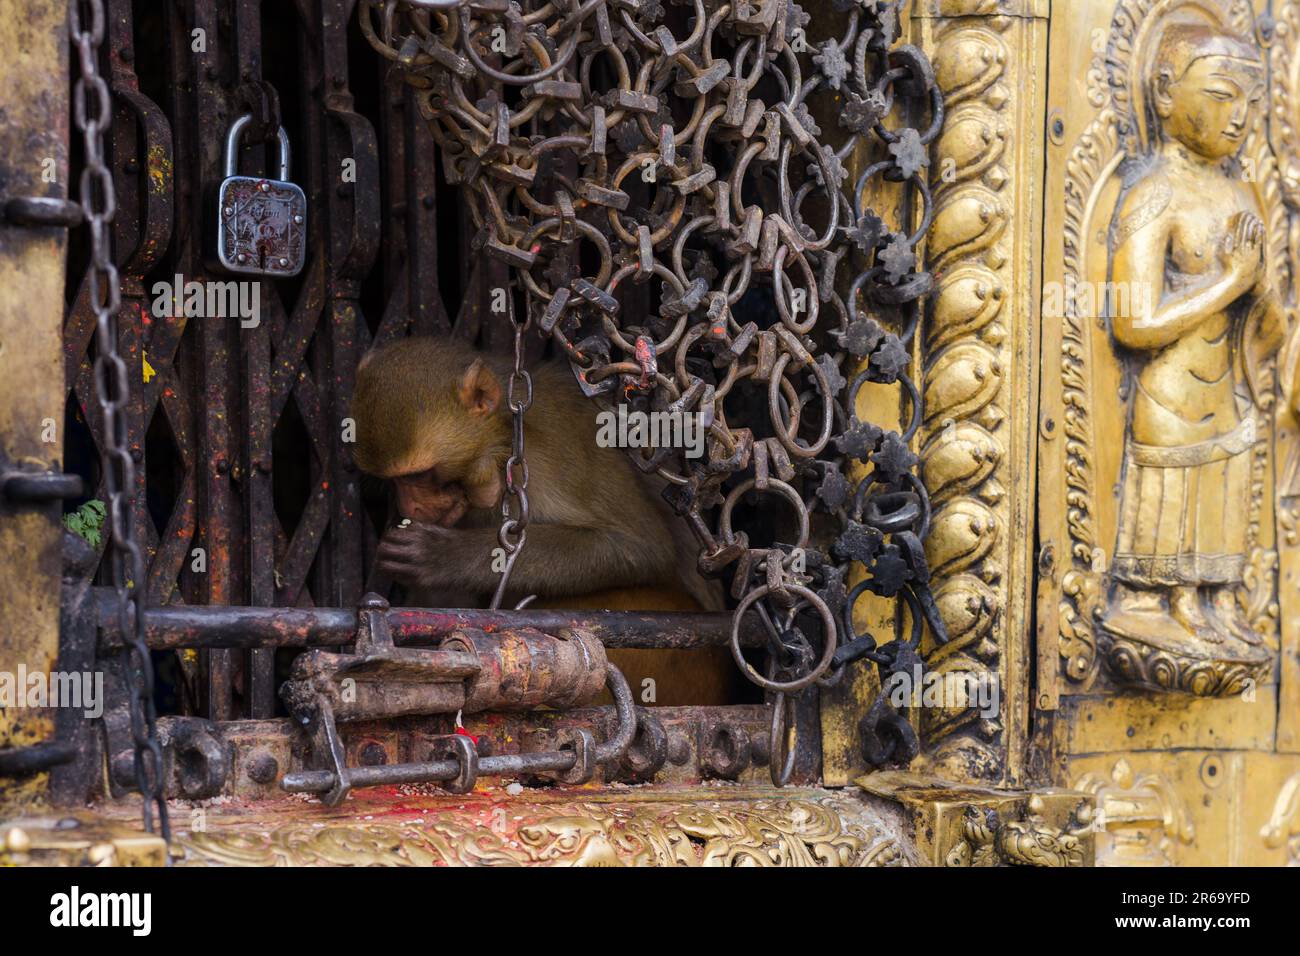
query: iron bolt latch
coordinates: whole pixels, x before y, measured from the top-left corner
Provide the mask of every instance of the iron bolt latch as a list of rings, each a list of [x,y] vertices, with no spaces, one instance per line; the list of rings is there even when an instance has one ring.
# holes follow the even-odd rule
[[[79,225],[83,218],[82,207],[77,203],[66,199],[43,197],[14,197],[7,200],[0,209],[0,219],[9,224],[17,226],[70,228]]]
[[[82,496],[84,487],[81,476],[52,471],[36,472],[7,471],[0,474],[0,496],[13,503],[42,504],[59,500],[76,498]]]
[[[502,629],[489,634],[469,627],[456,630],[434,648],[399,647],[394,644],[386,600],[368,593],[361,603],[354,653],[344,654],[314,649],[298,657],[280,693],[290,714],[307,733],[317,769],[285,774],[280,787],[289,792],[320,793],[325,804],[336,807],[356,787],[437,781],[451,792],[468,792],[481,775],[546,775],[570,784],[590,781],[599,765],[622,759],[633,739],[637,723],[631,693],[620,672],[606,661],[603,647],[592,633],[570,628],[552,636],[531,628]],[[598,744],[590,731],[574,730],[554,750],[534,749],[516,754],[484,755],[464,735],[447,735],[425,762],[374,766],[348,766],[337,724],[360,720],[383,720],[418,715],[573,707],[593,698],[606,685],[616,700],[617,728],[609,740]]]

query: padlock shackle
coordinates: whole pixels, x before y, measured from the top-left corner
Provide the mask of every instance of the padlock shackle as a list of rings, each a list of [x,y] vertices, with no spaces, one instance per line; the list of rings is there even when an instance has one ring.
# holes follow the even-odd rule
[[[225,178],[238,176],[238,153],[243,132],[253,121],[253,114],[245,113],[237,118],[231,126],[226,138],[224,153]],[[278,181],[288,181],[290,166],[290,142],[287,134],[282,126],[277,129],[279,160],[279,170]]]

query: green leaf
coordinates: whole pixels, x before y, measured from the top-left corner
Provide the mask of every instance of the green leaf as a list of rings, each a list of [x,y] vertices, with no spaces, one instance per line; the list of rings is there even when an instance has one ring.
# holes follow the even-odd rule
[[[63,516],[63,523],[69,530],[83,538],[93,548],[98,549],[102,541],[102,531],[107,512],[105,503],[97,499],[92,499],[73,512]]]

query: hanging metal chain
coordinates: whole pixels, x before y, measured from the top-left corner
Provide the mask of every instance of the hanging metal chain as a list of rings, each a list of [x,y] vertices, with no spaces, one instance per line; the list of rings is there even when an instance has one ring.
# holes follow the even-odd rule
[[[133,535],[135,472],[128,436],[129,368],[118,351],[117,315],[120,305],[120,276],[113,261],[108,229],[116,212],[115,188],[104,154],[104,133],[112,123],[112,103],[109,87],[98,71],[98,53],[105,34],[105,14],[101,0],[72,0],[69,5],[69,31],[79,56],[80,74],[73,87],[74,121],[83,139],[84,165],[78,190],[90,234],[89,296],[96,322],[95,392],[104,419],[103,479],[111,531],[111,574],[117,601],[118,626],[129,642],[129,705],[136,783],[143,797],[143,828],[154,833],[154,810],[164,841],[171,838],[162,778],[163,757],[156,731],[152,662],[145,640],[141,596],[146,578],[142,550]]]
[[[528,467],[525,455],[524,417],[533,400],[533,380],[525,365],[524,335],[532,323],[531,296],[527,296],[523,320],[517,318],[512,289],[507,289],[508,316],[514,330],[514,366],[507,388],[507,401],[512,417],[512,452],[505,465],[506,490],[502,500],[502,524],[498,533],[498,539],[507,556],[501,578],[490,605],[490,609],[498,609],[507,590],[514,566],[525,544],[529,512],[527,492]]]

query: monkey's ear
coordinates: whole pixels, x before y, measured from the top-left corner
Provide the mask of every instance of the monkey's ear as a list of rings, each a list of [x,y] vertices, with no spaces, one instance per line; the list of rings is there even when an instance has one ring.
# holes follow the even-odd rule
[[[500,403],[502,395],[501,387],[496,377],[481,359],[475,359],[465,371],[459,387],[459,398],[471,415],[485,417],[495,411]]]

